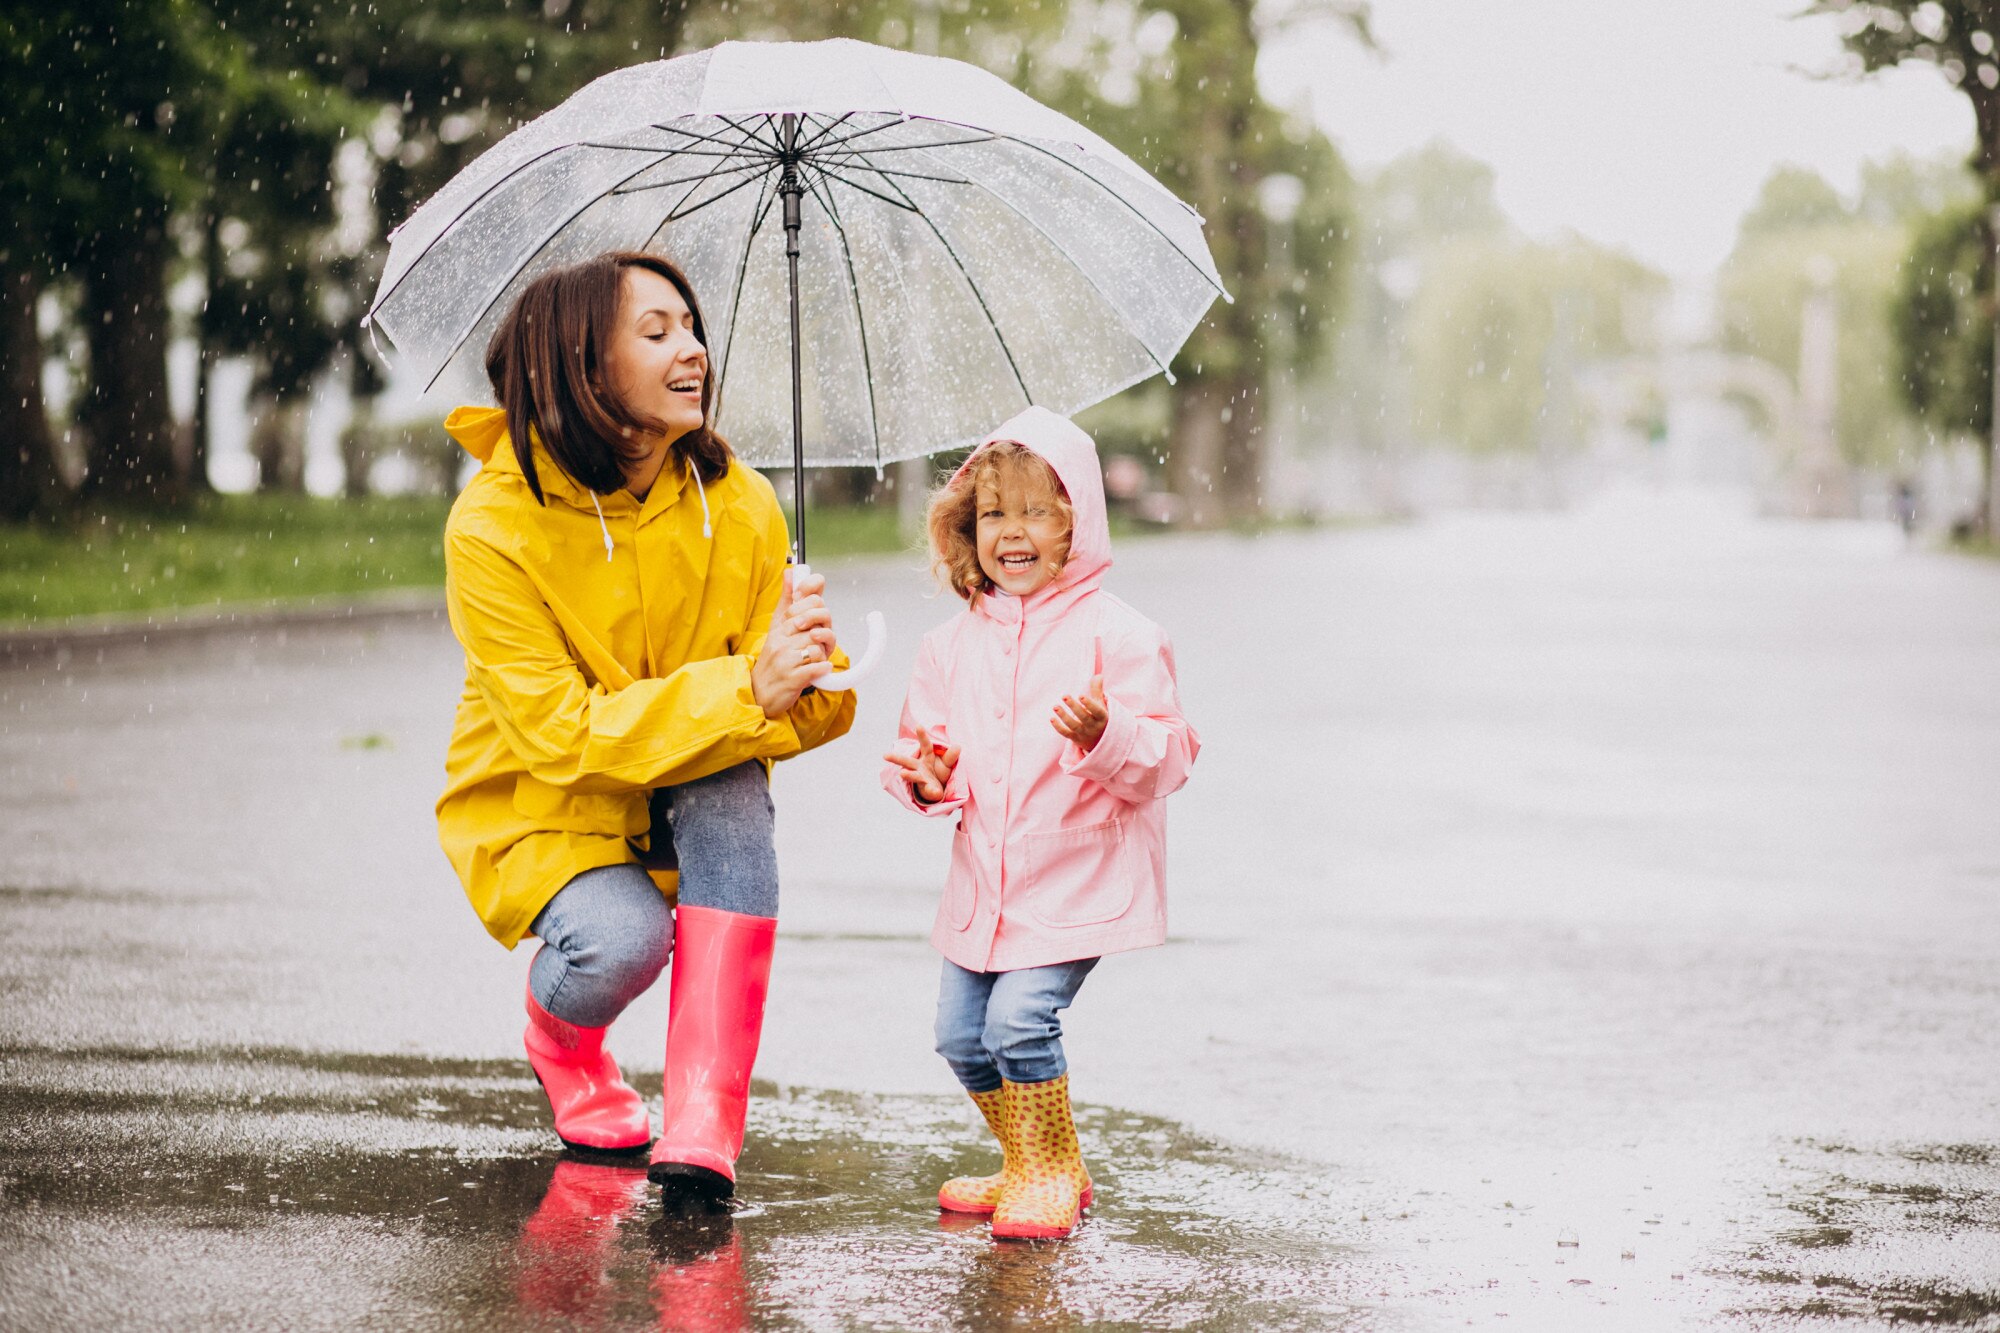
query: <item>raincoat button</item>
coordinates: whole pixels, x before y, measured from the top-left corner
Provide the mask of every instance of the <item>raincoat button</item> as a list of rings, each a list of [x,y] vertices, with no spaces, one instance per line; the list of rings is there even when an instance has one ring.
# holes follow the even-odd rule
[[[993,711],[996,718],[1004,718],[1005,710],[1003,706],[996,705]]]
[[[996,772],[991,775],[991,781],[998,783],[1003,780],[1003,774],[999,772]]]

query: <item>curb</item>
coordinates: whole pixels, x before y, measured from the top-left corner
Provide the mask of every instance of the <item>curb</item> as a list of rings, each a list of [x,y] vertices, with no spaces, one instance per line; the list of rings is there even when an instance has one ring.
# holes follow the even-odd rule
[[[336,602],[308,600],[287,604],[249,604],[180,612],[169,611],[71,618],[46,625],[0,629],[0,666],[116,648],[156,645],[230,634],[342,624],[362,625],[407,620],[444,619],[444,594],[442,588],[384,594]]]

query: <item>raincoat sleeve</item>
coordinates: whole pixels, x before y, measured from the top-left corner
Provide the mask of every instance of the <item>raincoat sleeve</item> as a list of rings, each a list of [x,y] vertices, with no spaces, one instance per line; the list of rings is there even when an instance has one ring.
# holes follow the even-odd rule
[[[932,636],[927,636],[922,643],[901,714],[895,750],[913,757],[917,752],[916,731],[920,726],[934,745],[951,746],[947,712],[947,674],[939,659]],[[942,800],[928,806],[916,800],[909,785],[901,779],[898,765],[885,761],[881,775],[884,788],[904,807],[925,816],[936,817],[956,813],[966,803],[966,765],[962,762],[954,769]]]
[[[1166,797],[1183,786],[1199,751],[1199,737],[1181,714],[1172,649],[1163,630],[1148,623],[1141,631],[1102,639],[1099,645],[1108,717],[1103,735],[1088,753],[1067,745],[1062,767],[1069,774],[1093,781],[1115,797],[1135,803]]]
[[[498,730],[535,780],[578,794],[609,794],[686,782],[751,759],[777,759],[799,752],[800,741],[789,719],[767,719],[750,686],[750,658],[739,654],[689,662],[665,677],[638,679],[615,690],[586,680],[547,601],[526,570],[502,551],[476,537],[450,532],[446,545],[448,614],[466,657],[469,678],[488,705]]]
[[[783,514],[774,499],[770,502],[767,537],[763,550],[769,554],[758,569],[758,596],[749,621],[750,627],[737,650],[752,661],[760,654],[781,594],[790,544]],[[798,738],[797,752],[810,750],[846,734],[854,720],[858,698],[854,690],[827,692],[808,689],[785,716]],[[845,669],[850,663],[844,651],[837,646],[830,658],[835,669]]]

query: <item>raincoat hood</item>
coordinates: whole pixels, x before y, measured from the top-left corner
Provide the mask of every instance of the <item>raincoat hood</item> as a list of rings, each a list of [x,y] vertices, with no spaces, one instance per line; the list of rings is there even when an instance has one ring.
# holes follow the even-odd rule
[[[508,439],[506,413],[498,407],[459,406],[445,418],[444,428],[470,455],[483,465],[492,459],[499,444]]]
[[[496,407],[460,406],[447,415],[444,428],[484,468],[525,477],[511,439],[505,410]],[[536,479],[545,497],[559,499],[580,509],[587,508],[596,513],[608,555],[614,543],[597,493],[578,483],[542,449],[536,470]],[[703,514],[703,537],[713,536],[712,519],[705,486],[691,468],[663,467],[652,488],[665,501],[675,498],[690,476],[694,480]],[[530,428],[531,441],[538,444],[540,439]]]
[[[453,410],[444,421],[445,430],[482,466],[499,472],[524,475],[511,437],[505,411],[499,407],[461,406]],[[558,499],[582,509],[591,510],[594,492],[576,482],[545,450],[537,447],[537,480],[545,497]],[[655,485],[666,487],[670,495],[677,493],[682,483],[678,467],[663,468]],[[540,445],[539,437],[530,431],[536,446]]]
[[[988,445],[1011,441],[1025,446],[1050,465],[1065,489],[1073,514],[1069,552],[1062,571],[1050,585],[1027,599],[1030,605],[1062,592],[1097,586],[1111,566],[1112,558],[1100,460],[1091,437],[1069,419],[1041,406],[1030,406],[989,433],[953,477],[954,482],[965,476]]]

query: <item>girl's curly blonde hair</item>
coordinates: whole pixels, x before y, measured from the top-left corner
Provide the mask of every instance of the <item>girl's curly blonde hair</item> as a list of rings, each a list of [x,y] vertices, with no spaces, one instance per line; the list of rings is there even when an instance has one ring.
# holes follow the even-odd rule
[[[980,566],[977,554],[977,494],[982,481],[997,486],[1004,475],[1024,481],[1031,490],[1040,490],[1061,516],[1066,530],[1062,547],[1055,557],[1058,571],[1066,561],[1074,513],[1060,480],[1048,463],[1027,446],[1013,441],[995,441],[975,455],[972,464],[934,492],[928,501],[926,521],[933,571],[941,584],[968,602],[992,585]]]

